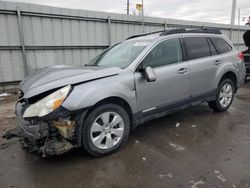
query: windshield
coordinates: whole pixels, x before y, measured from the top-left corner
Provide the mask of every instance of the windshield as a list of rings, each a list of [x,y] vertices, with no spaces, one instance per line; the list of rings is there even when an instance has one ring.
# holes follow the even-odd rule
[[[122,43],[116,45],[108,49],[90,61],[87,65],[94,66],[101,66],[116,67],[125,68],[130,65],[141,52],[149,45],[150,41],[140,41],[136,40],[138,41],[126,41]]]

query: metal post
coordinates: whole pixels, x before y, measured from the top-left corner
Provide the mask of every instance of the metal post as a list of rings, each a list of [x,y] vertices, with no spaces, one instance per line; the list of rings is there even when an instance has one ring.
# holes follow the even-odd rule
[[[235,18],[236,6],[236,0],[233,0],[232,5],[231,18],[231,24],[230,22],[231,26],[233,26],[235,22]]]
[[[129,15],[129,0],[127,0],[127,15]]]
[[[233,0],[232,3],[231,17],[230,28],[230,40],[232,40],[233,36],[233,29],[235,21],[235,17],[236,7],[236,0]]]
[[[109,48],[112,44],[111,37],[111,20],[109,15],[108,20],[108,36]]]
[[[22,22],[21,16],[21,12],[19,8],[17,8],[17,14],[18,28],[20,41],[21,45],[22,55],[23,60],[24,74],[25,77],[28,76],[28,68],[26,54],[24,39],[23,31]]]
[[[164,24],[164,30],[167,30],[167,21],[165,19]]]
[[[232,42],[233,34],[233,29],[231,25],[230,32],[230,39]]]
[[[144,22],[144,1],[142,0],[142,27],[143,33],[145,33]]]

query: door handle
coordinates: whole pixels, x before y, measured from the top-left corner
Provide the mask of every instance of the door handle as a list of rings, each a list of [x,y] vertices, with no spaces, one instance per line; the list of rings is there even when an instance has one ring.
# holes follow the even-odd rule
[[[187,68],[182,68],[178,70],[178,74],[183,74],[189,71],[188,70]]]
[[[214,65],[219,65],[223,62],[220,60],[216,60],[214,63]]]

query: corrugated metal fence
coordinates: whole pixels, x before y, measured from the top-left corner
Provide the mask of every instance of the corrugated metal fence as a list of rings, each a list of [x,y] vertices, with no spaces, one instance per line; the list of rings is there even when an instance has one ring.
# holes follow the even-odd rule
[[[83,65],[99,53],[109,46],[125,39],[130,36],[144,32],[149,32],[167,29],[190,27],[196,28],[204,26],[218,28],[225,34],[241,49],[245,48],[242,38],[242,34],[247,30],[243,27],[237,27],[232,28],[228,25],[168,19],[145,17],[143,25],[141,17],[99,12],[58,8],[31,4],[3,2],[0,2],[0,84],[9,84],[23,79],[26,75],[44,67],[58,64],[79,65]]]

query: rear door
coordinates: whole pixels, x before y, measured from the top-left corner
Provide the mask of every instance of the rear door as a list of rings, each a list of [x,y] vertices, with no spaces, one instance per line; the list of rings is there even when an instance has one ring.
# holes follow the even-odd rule
[[[192,99],[194,100],[209,96],[211,93],[211,95],[215,92],[214,83],[215,77],[220,61],[216,56],[217,56],[217,52],[213,44],[209,38],[202,36],[195,37],[191,36],[193,37],[183,37],[183,41],[185,48],[187,62],[190,68],[190,94]]]

